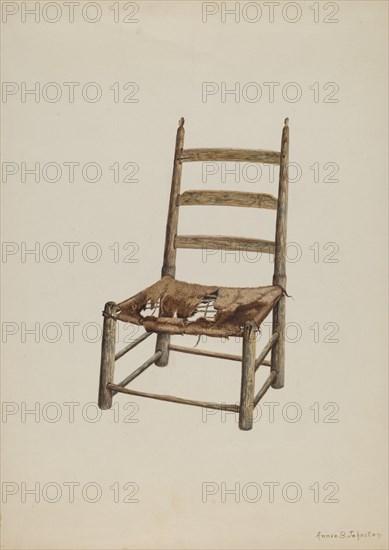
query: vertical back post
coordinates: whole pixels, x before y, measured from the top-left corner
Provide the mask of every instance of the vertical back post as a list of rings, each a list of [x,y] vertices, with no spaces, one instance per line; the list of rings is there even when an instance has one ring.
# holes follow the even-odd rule
[[[177,130],[174,161],[170,197],[168,215],[166,229],[166,233],[163,264],[161,276],[170,275],[175,278],[176,268],[176,256],[175,239],[177,232],[179,209],[177,202],[178,196],[180,192],[182,167],[181,155],[183,150],[185,130],[184,127],[184,118],[180,118],[179,125]],[[169,353],[170,335],[166,334],[157,334],[156,351],[162,351],[161,357],[156,361],[156,365],[162,367],[167,365],[169,357]]]
[[[289,133],[288,118],[286,118],[282,134],[278,198],[278,203],[276,225],[275,250],[273,285],[280,285],[286,290],[286,249],[287,227],[288,185],[289,140]],[[276,372],[277,375],[271,386],[277,389],[284,387],[285,347],[285,297],[283,294],[273,310],[273,332],[278,331],[279,337],[272,351],[271,362],[271,370]]]

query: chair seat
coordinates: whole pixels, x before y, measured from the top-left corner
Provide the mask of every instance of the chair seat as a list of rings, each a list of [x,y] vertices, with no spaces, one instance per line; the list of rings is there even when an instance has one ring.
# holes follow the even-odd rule
[[[242,336],[244,326],[247,321],[252,321],[259,327],[285,291],[281,286],[243,287],[224,287],[215,285],[209,286],[179,281],[171,276],[166,276],[149,287],[117,305],[118,309],[115,317],[122,321],[144,326],[146,331],[151,332],[173,334],[206,335],[216,337]],[[152,314],[147,314],[150,309]]]

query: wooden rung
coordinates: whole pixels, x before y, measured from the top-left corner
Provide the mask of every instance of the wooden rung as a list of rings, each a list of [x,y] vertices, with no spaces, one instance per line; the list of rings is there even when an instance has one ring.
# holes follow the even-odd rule
[[[143,334],[131,343],[119,351],[115,356],[115,361],[116,361],[126,354],[129,351],[135,347],[140,343],[150,336],[151,336],[152,332],[146,332]]]
[[[191,354],[211,357],[225,359],[229,360],[242,362],[242,356],[229,354],[223,354],[206,350],[191,348],[184,347],[182,346],[170,345],[169,348],[172,351],[174,351]],[[271,361],[263,360],[260,364],[266,366],[271,366]]]
[[[231,149],[223,149],[201,148],[195,149],[184,149],[181,154],[180,160],[183,162],[210,161],[228,161],[249,162],[271,164],[280,164],[280,152],[276,151],[267,150]]]
[[[242,356],[230,354],[226,354],[193,348],[189,348],[181,346],[173,345],[169,345],[170,350],[184,353],[197,355],[223,359],[235,361],[242,362]],[[267,366],[271,366],[271,362],[265,360],[260,364]]]
[[[277,199],[273,196],[268,194],[245,192],[224,191],[206,190],[189,190],[178,196],[177,206],[196,205],[232,206],[244,207],[261,208],[275,210],[277,209]]]
[[[224,359],[236,361],[242,362],[242,357],[237,355],[219,353],[211,351],[192,348],[183,347],[183,346],[170,345],[169,348],[171,351],[175,351],[190,354],[205,356]]]
[[[231,404],[221,404],[209,402],[185,399],[173,396],[156,394],[132,390],[111,383],[107,384],[107,388],[113,391],[113,393],[122,393],[155,399],[160,400],[202,407],[221,410],[225,410],[233,412],[239,412],[239,406]]]
[[[153,356],[144,363],[137,369],[118,384],[116,386],[124,388],[126,386],[133,380],[137,377],[162,356],[162,351],[156,351]],[[117,390],[112,392],[114,396],[117,392]]]
[[[258,404],[261,399],[265,394],[278,374],[274,371],[272,371],[261,388],[258,392],[254,399],[254,407]]]
[[[270,339],[256,360],[255,365],[255,370],[257,370],[260,366],[265,364],[264,360],[267,355],[277,340],[279,336],[277,332],[274,332]],[[271,366],[271,362],[270,365],[268,366]]]
[[[181,236],[177,235],[175,239],[175,248],[198,249],[212,249],[235,250],[255,251],[273,254],[275,253],[275,243],[272,241],[238,237],[209,236],[205,235],[199,235]]]

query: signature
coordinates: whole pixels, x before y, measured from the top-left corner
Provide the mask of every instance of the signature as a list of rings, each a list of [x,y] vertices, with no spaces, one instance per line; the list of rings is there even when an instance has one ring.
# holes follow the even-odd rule
[[[382,533],[371,531],[347,530],[344,530],[336,532],[326,532],[318,531],[315,538],[319,540],[324,539],[354,539],[359,540],[363,539],[372,538],[380,539],[383,535]]]

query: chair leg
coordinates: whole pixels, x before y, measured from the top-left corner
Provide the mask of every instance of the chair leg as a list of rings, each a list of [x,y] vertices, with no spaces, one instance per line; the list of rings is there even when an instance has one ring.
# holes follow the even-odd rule
[[[157,337],[156,346],[155,351],[162,351],[162,356],[154,363],[159,367],[163,367],[167,366],[169,360],[169,356],[170,334],[158,334]]]
[[[280,389],[284,387],[285,354],[285,296],[282,296],[274,309],[273,318],[273,330],[278,332],[279,336],[272,350],[271,363],[271,370],[277,372],[277,376],[271,386],[276,389]]]
[[[112,391],[106,388],[108,383],[113,383],[115,360],[115,347],[116,325],[116,320],[111,317],[116,311],[116,304],[113,302],[109,302],[105,304],[104,312],[103,333],[102,340],[101,363],[100,374],[99,393],[98,404],[99,408],[104,410],[112,408]]]
[[[256,334],[255,325],[252,323],[246,323],[244,330],[243,339],[242,368],[240,405],[239,412],[239,428],[242,430],[249,430],[252,428],[253,420],[254,398],[255,380],[256,343]]]

